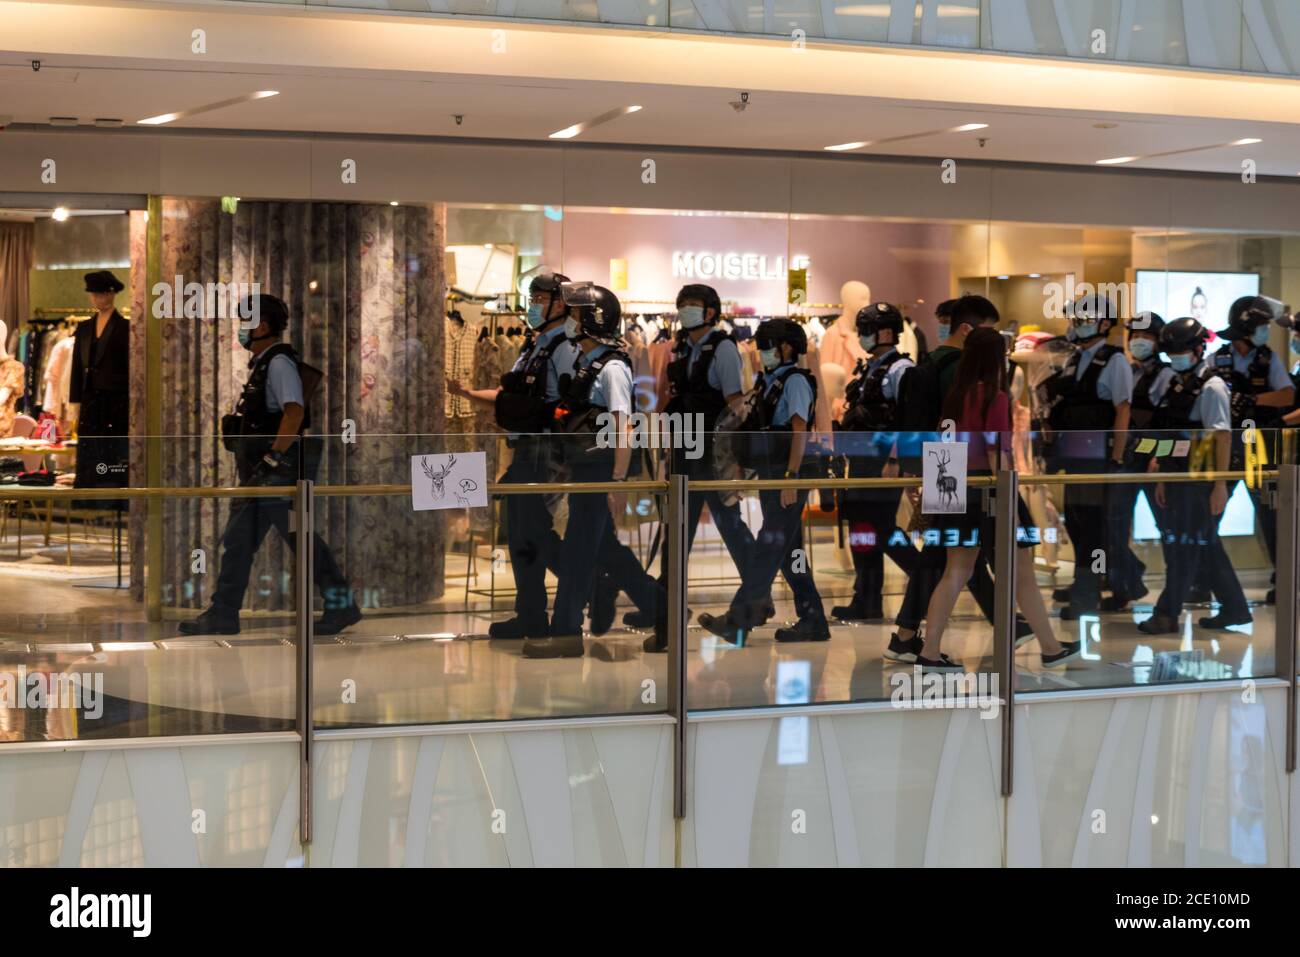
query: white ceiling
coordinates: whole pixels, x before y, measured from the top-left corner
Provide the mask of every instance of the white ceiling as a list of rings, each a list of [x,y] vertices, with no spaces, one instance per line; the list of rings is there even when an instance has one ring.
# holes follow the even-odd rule
[[[1300,98],[1300,82],[1097,66],[1089,71],[1053,61],[899,53],[860,48],[845,62],[842,50],[827,51],[826,70],[856,69],[867,79],[841,95],[803,58],[791,78],[694,69],[714,45],[731,55],[735,46],[766,57],[768,47],[733,38],[641,37],[660,58],[657,70],[640,63],[617,74],[659,77],[660,83],[592,78],[588,54],[598,49],[605,58],[614,30],[531,30],[523,35],[529,46],[552,50],[531,69],[512,56],[511,76],[316,65],[297,53],[293,65],[276,65],[276,33],[302,25],[303,18],[225,15],[230,30],[255,31],[260,63],[150,57],[147,51],[120,44],[113,55],[86,55],[83,37],[49,40],[28,31],[29,47],[17,50],[14,34],[0,34],[0,114],[17,123],[47,123],[52,116],[73,116],[88,125],[98,118],[120,118],[130,127],[143,117],[185,110],[270,88],[281,95],[206,112],[160,127],[546,140],[549,133],[623,106],[638,104],[644,109],[594,128],[574,142],[818,151],[827,145],[916,134],[977,122],[990,124],[980,132],[945,133],[862,149],[863,153],[1042,163],[1091,164],[1102,158],[1158,153],[1260,137],[1262,143],[1142,160],[1130,166],[1240,174],[1242,159],[1254,159],[1259,175],[1300,175],[1300,123],[1279,121]],[[1051,82],[1079,92],[1046,105],[1031,87]],[[728,106],[741,89],[751,89],[750,105],[742,114]],[[464,66],[429,52],[427,64]],[[1197,117],[1195,94],[1204,94],[1206,118]],[[478,69],[497,64],[491,56],[479,56]],[[114,14],[127,17],[141,12],[130,6]],[[29,64],[34,55],[44,62],[38,73]],[[1115,90],[1103,97],[1096,89],[1109,83]],[[1116,70],[1132,81],[1117,85]],[[514,40],[520,58],[526,44]],[[32,5],[0,2],[2,8]],[[737,86],[720,85],[733,75]],[[344,18],[340,29],[357,27]]]

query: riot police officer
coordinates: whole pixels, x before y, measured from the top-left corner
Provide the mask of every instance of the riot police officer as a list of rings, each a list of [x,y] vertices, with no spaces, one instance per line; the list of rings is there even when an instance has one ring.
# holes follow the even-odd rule
[[[560,289],[568,312],[564,333],[579,349],[577,365],[560,383],[561,400],[555,416],[565,436],[563,446],[570,479],[573,483],[607,483],[627,480],[632,463],[633,378],[631,360],[623,349],[621,307],[617,297],[607,288],[589,283],[564,283]],[[582,635],[583,611],[591,595],[598,562],[616,588],[627,593],[641,610],[650,612],[655,622],[654,643],[663,644],[666,627],[667,607],[665,588],[643,570],[634,552],[618,540],[612,518],[626,511],[626,495],[572,492],[568,497],[568,520],[560,551],[558,585],[548,637],[526,637],[522,655],[531,658],[580,657],[586,652]]]
[[[683,285],[675,300],[681,332],[666,370],[672,396],[664,411],[690,418],[684,427],[696,432],[694,444],[674,441],[670,459],[672,472],[701,480],[714,479],[713,437],[719,415],[730,406],[735,406],[744,398],[745,386],[743,362],[733,334],[718,326],[722,311],[720,297],[714,288],[703,284]],[[692,546],[705,504],[739,573],[748,566],[754,544],[753,534],[743,520],[738,500],[727,498],[717,491],[690,491],[687,501],[687,554]],[[624,618],[630,624],[645,624],[644,615]],[[666,651],[666,644],[647,644],[646,650]],[[662,559],[665,576],[667,572],[667,554]],[[700,454],[692,459],[691,448]]]
[[[1126,323],[1134,384],[1131,403],[1128,439],[1124,462],[1124,472],[1132,474],[1146,473],[1151,459],[1151,451],[1138,452],[1137,448],[1145,430],[1150,428],[1155,411],[1155,396],[1162,395],[1174,373],[1160,353],[1159,336],[1165,324],[1163,318],[1154,312],[1141,312]],[[1107,511],[1112,547],[1106,572],[1112,594],[1100,602],[1102,611],[1121,611],[1132,601],[1142,598],[1148,591],[1144,583],[1145,566],[1131,548],[1133,516],[1138,494],[1143,487],[1133,483],[1110,486]],[[1161,515],[1163,510],[1156,506],[1153,493],[1147,496],[1158,526],[1162,527]]]
[[[897,442],[900,388],[904,375],[915,366],[911,358],[896,348],[905,323],[898,307],[881,301],[864,306],[855,317],[859,341],[868,358],[859,361],[845,395],[846,408],[840,422],[836,423],[838,453],[846,456],[850,477],[896,477],[899,473]],[[850,604],[832,607],[832,616],[844,620],[883,619],[884,558],[886,554],[910,577],[917,563],[917,553],[904,534],[895,538],[896,520],[902,489],[844,489],[839,496],[841,519],[849,522],[849,543],[855,570],[854,593]]]
[[[1274,312],[1267,300],[1256,295],[1238,298],[1230,307],[1228,327],[1220,334],[1228,341],[1214,354],[1212,364],[1215,374],[1223,378],[1230,388],[1233,435],[1232,468],[1243,468],[1245,463],[1243,436],[1248,422],[1253,421],[1257,436],[1263,443],[1271,462],[1277,462],[1277,429],[1281,427],[1283,414],[1294,405],[1296,392],[1282,357],[1274,353],[1267,344]],[[1249,489],[1270,561],[1276,564],[1276,513],[1261,487]],[[1267,600],[1273,602],[1274,592],[1270,589]]]
[[[570,373],[577,359],[577,347],[563,334],[567,310],[560,290],[569,277],[544,269],[531,280],[526,321],[532,335],[512,368],[501,377],[499,389],[469,390],[461,382],[449,382],[449,391],[493,407],[497,424],[511,435],[508,441],[514,456],[500,482],[512,484],[545,483],[557,480],[561,465],[559,449],[550,433],[555,411],[560,401],[560,377]],[[507,545],[516,589],[514,618],[489,625],[490,638],[516,640],[549,634],[545,577],[548,568],[558,573],[560,544],[545,497],[537,493],[503,496]]]
[[[1212,589],[1222,604],[1218,615],[1198,619],[1202,628],[1222,629],[1251,622],[1251,615],[1242,590],[1217,531],[1217,521],[1227,505],[1228,493],[1226,483],[1178,481],[1158,484],[1155,489],[1156,502],[1164,511],[1164,537],[1168,564],[1165,585],[1151,617],[1137,626],[1141,632],[1154,635],[1179,632],[1179,618],[1201,564],[1206,563]],[[1149,469],[1163,473],[1187,472],[1196,458],[1204,469],[1226,470],[1230,464],[1231,431],[1230,394],[1226,383],[1203,358],[1210,332],[1197,320],[1186,316],[1166,324],[1161,332],[1160,347],[1169,357],[1173,375],[1156,397],[1151,426],[1154,430],[1173,431],[1179,436],[1173,454],[1153,459]]]
[[[794,626],[776,630],[777,642],[824,641],[830,637],[822,601],[810,571],[802,533],[801,518],[808,490],[788,488],[780,490],[762,490],[759,494],[762,521],[750,563],[725,615],[700,614],[697,619],[708,631],[734,644],[743,645],[749,631],[767,621],[772,583],[779,570],[792,589],[798,621]],[[782,317],[761,322],[754,335],[764,369],[755,384],[761,390],[752,421],[746,424],[751,444],[749,465],[764,479],[799,478],[805,471],[804,453],[816,410],[816,378],[795,364],[807,350],[807,335],[798,323]]]
[[[1047,420],[1056,444],[1056,455],[1068,473],[1122,471],[1133,387],[1133,373],[1122,349],[1107,344],[1107,336],[1118,320],[1115,307],[1105,296],[1083,296],[1068,309],[1077,349],[1065,365],[1042,385],[1052,409]],[[1101,580],[1094,570],[1097,555],[1111,552],[1105,511],[1106,485],[1066,484],[1063,495],[1064,520],[1075,551],[1075,576],[1067,606],[1061,612],[1062,619],[1071,620],[1099,609]]]
[[[290,320],[286,304],[275,296],[259,293],[240,302],[239,313],[249,321],[240,326],[239,343],[251,353],[250,372],[233,416],[223,418],[224,445],[234,453],[240,486],[281,486],[294,484],[299,477],[314,478],[319,456],[303,436],[311,424],[310,408],[311,388],[304,388],[304,365],[291,345],[280,340]],[[223,550],[220,571],[210,607],[193,620],[181,622],[178,629],[185,634],[239,634],[239,616],[256,553],[272,527],[292,549],[297,547],[297,532],[291,530],[289,500],[278,498],[234,498],[221,541]],[[321,591],[325,610],[315,625],[316,635],[335,635],[362,618],[349,585],[320,535],[313,532],[315,582]]]

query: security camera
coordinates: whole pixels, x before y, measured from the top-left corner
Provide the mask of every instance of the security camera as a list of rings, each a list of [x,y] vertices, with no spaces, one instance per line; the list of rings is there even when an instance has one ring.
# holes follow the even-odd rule
[[[35,59],[31,61],[31,66],[34,72],[39,72],[41,68],[42,64],[39,59]]]
[[[740,100],[730,101],[729,105],[738,113],[744,112],[747,107],[749,99],[749,92],[739,92]]]
[[[985,137],[980,137],[982,138],[978,138],[978,144],[981,148],[985,147],[989,139]]]
[[[456,126],[462,126],[464,117],[463,114],[454,114],[453,116]]]

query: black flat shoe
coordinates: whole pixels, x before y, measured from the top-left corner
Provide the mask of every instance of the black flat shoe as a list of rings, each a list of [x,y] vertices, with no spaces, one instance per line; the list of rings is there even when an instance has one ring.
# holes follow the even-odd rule
[[[522,640],[526,638],[545,638],[549,633],[549,624],[544,620],[533,622],[528,622],[520,618],[516,617],[507,620],[490,623],[488,630],[489,638],[496,640]]]
[[[1081,642],[1061,642],[1062,650],[1054,655],[1042,654],[1041,659],[1044,668],[1062,667],[1071,661],[1079,657],[1081,653]]]
[[[360,610],[354,603],[343,609],[327,609],[314,624],[313,633],[317,636],[330,636],[335,635],[358,623],[362,617]]]
[[[1229,616],[1220,611],[1219,615],[1198,618],[1199,627],[1211,630],[1224,630],[1230,627],[1235,626],[1251,624],[1253,620],[1252,616],[1248,613],[1243,616]]]
[[[1168,616],[1157,614],[1137,625],[1139,631],[1147,635],[1177,634],[1180,630],[1179,619]]]
[[[572,658],[583,657],[585,653],[585,645],[582,635],[568,635],[564,636],[525,639],[522,650],[523,657],[533,659],[558,658]]]
[[[209,608],[198,616],[178,623],[178,631],[183,634],[190,635],[235,635],[240,633],[240,626],[237,614],[233,616]]]
[[[602,574],[595,583],[589,608],[591,634],[598,636],[606,634],[613,625],[616,614],[616,606],[619,590]]]
[[[829,640],[830,634],[827,622],[823,619],[816,619],[804,618],[791,627],[777,629],[775,633],[775,641],[783,643],[819,641]]]

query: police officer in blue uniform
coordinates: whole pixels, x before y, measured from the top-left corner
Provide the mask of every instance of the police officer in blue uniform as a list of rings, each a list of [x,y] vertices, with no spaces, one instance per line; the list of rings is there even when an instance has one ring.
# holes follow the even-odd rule
[[[1180,616],[1201,565],[1206,565],[1210,583],[1222,606],[1218,615],[1198,619],[1202,628],[1221,629],[1249,623],[1252,619],[1242,589],[1216,530],[1229,496],[1225,481],[1160,483],[1155,489],[1156,502],[1163,510],[1167,563],[1166,582],[1152,616],[1138,625],[1140,632],[1153,635],[1178,633]],[[1173,375],[1154,397],[1156,408],[1150,424],[1153,430],[1188,443],[1186,454],[1154,458],[1149,468],[1163,473],[1188,472],[1191,452],[1203,443],[1209,446],[1204,467],[1225,471],[1230,464],[1231,431],[1230,393],[1226,383],[1203,358],[1210,332],[1197,320],[1186,316],[1166,324],[1161,332],[1160,347],[1169,357]]]
[[[240,327],[239,342],[251,353],[250,372],[234,414],[222,421],[225,447],[234,453],[240,486],[282,486],[295,484],[299,477],[314,478],[319,459],[303,436],[311,423],[309,397],[304,392],[301,361],[292,346],[280,340],[290,320],[286,304],[275,296],[260,294],[242,301],[239,310],[241,316],[260,320],[254,328]],[[268,532],[274,527],[291,549],[296,548],[297,533],[291,530],[289,500],[278,498],[233,498],[222,540],[223,551],[218,579],[210,607],[195,619],[179,623],[179,630],[186,634],[237,634],[240,630],[239,617],[255,556]],[[325,610],[315,625],[316,635],[334,635],[358,622],[362,618],[349,585],[321,537],[313,532],[315,582],[321,591]]]
[[[1068,473],[1086,473],[1123,470],[1133,384],[1132,371],[1122,349],[1106,343],[1107,336],[1119,318],[1115,307],[1105,296],[1080,297],[1069,310],[1077,349],[1063,368],[1042,385],[1052,403],[1048,423],[1055,437],[1056,453]],[[1075,578],[1060,618],[1068,621],[1099,610],[1101,579],[1093,570],[1098,552],[1110,557],[1111,547],[1106,511],[1106,485],[1069,484],[1064,487],[1064,519],[1075,553]]]
[[[449,391],[493,407],[497,424],[508,433],[514,458],[501,479],[502,484],[550,483],[560,479],[560,451],[551,430],[555,411],[559,404],[561,376],[570,374],[578,357],[577,347],[565,335],[566,306],[560,289],[569,277],[544,269],[531,280],[526,320],[531,336],[511,369],[502,375],[499,389],[469,390],[461,382],[449,382]],[[549,633],[545,576],[548,568],[559,574],[560,541],[544,496],[537,493],[503,496],[507,544],[516,589],[514,618],[489,625],[490,638],[516,640],[532,637],[545,638]]]
[[[846,456],[850,477],[896,477],[899,473],[896,433],[899,427],[899,400],[903,377],[916,364],[896,347],[905,322],[899,308],[887,302],[878,302],[862,307],[856,318],[859,341],[868,357],[858,362],[853,380],[846,389],[844,415],[835,425],[837,453]],[[910,577],[918,563],[918,554],[905,535],[895,536],[897,514],[902,489],[844,489],[838,497],[842,520],[849,522],[849,545],[855,569],[854,595],[849,604],[831,608],[833,617],[843,620],[877,620],[883,618],[884,558],[886,554]]]
[[[560,289],[566,306],[565,335],[578,346],[579,356],[572,373],[561,380],[557,421],[564,434],[563,448],[570,479],[573,483],[607,483],[627,480],[633,461],[630,417],[634,410],[631,360],[623,349],[621,307],[616,296],[606,288],[589,283],[564,283]],[[571,493],[568,497],[568,521],[560,552],[560,573],[548,637],[527,636],[522,650],[525,658],[582,657],[585,653],[582,629],[585,608],[592,592],[599,563],[616,587],[627,593],[641,610],[651,613],[657,633],[648,642],[662,645],[666,631],[667,605],[665,588],[643,570],[634,552],[618,540],[612,518],[626,510],[625,494]]]
[[[1159,337],[1165,324],[1162,316],[1150,311],[1139,313],[1126,323],[1133,384],[1127,447],[1124,460],[1124,471],[1129,474],[1147,473],[1152,451],[1138,452],[1137,447],[1154,418],[1156,397],[1163,394],[1174,372],[1161,357]],[[1148,591],[1143,580],[1145,566],[1133,551],[1131,545],[1134,510],[1141,485],[1134,483],[1110,486],[1107,511],[1112,548],[1106,573],[1112,594],[1101,601],[1101,610],[1110,612],[1121,611],[1131,602],[1144,597]],[[1146,496],[1159,528],[1163,527],[1162,512],[1151,493]]]
[[[664,412],[691,417],[689,428],[696,431],[694,447],[702,453],[696,458],[689,458],[686,443],[674,441],[669,465],[675,474],[684,474],[694,481],[716,479],[713,450],[716,424],[723,411],[742,402],[746,389],[743,363],[733,333],[719,327],[722,311],[721,299],[715,289],[705,284],[683,285],[676,298],[678,321],[681,331],[666,371],[672,396]],[[755,538],[743,519],[738,501],[726,499],[719,491],[691,491],[688,496],[687,519],[687,554],[692,547],[705,504],[738,573],[749,565]],[[630,613],[624,622],[644,626],[650,623],[644,613]],[[666,641],[646,650],[666,651]],[[662,558],[663,575],[667,574],[667,553]]]
[[[808,491],[790,488],[759,492],[762,523],[748,570],[742,572],[742,582],[724,615],[699,614],[698,622],[712,633],[735,645],[743,645],[750,630],[766,621],[771,602],[771,586],[779,570],[793,591],[797,621],[794,626],[776,630],[777,642],[824,641],[830,637],[822,600],[810,571],[802,533],[801,518]],[[763,479],[810,477],[804,463],[807,434],[815,418],[817,380],[811,373],[796,366],[799,357],[807,352],[807,337],[802,327],[791,319],[777,318],[761,322],[754,335],[764,369],[755,384],[761,390],[754,421],[746,424],[752,446],[749,463]]]
[[[1274,312],[1266,299],[1256,296],[1238,298],[1230,307],[1228,328],[1220,334],[1227,341],[1213,356],[1212,364],[1215,374],[1223,378],[1230,388],[1233,435],[1232,468],[1243,468],[1245,463],[1243,436],[1248,422],[1253,421],[1258,439],[1262,441],[1271,462],[1277,462],[1277,430],[1282,426],[1282,415],[1294,405],[1296,392],[1282,357],[1273,352],[1267,344]],[[1276,563],[1276,513],[1261,488],[1251,488],[1250,492],[1270,562]],[[1275,593],[1270,589],[1267,599],[1271,604]]]

